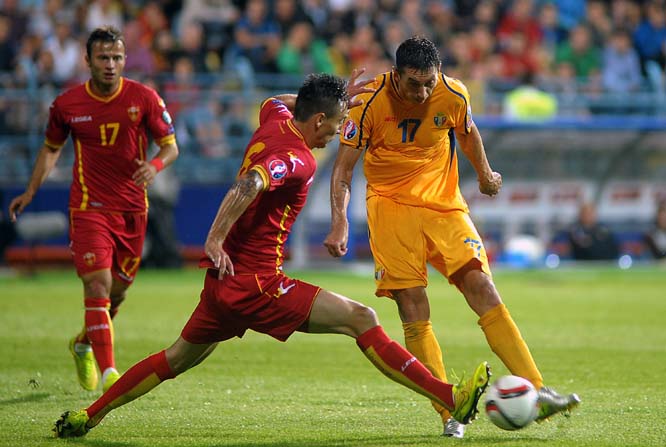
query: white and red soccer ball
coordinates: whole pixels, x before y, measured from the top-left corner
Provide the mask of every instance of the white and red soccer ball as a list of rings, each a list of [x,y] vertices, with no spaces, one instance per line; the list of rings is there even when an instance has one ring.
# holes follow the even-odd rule
[[[490,386],[486,394],[485,407],[488,418],[498,427],[505,430],[517,430],[525,427],[534,421],[537,415],[538,407],[537,408],[538,395],[537,391],[531,383],[525,379],[517,376],[507,375],[499,378]]]

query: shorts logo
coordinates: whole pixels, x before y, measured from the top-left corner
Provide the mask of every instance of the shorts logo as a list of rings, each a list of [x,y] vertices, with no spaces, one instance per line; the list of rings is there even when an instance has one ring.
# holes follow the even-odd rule
[[[84,262],[87,266],[92,267],[95,263],[96,259],[96,255],[95,254],[91,252],[86,252],[82,257]]]
[[[280,180],[285,177],[288,171],[288,167],[284,161],[278,159],[274,159],[269,164],[269,171],[270,175],[273,180]]]
[[[140,110],[141,109],[137,106],[131,106],[131,107],[127,109],[128,115],[131,121],[136,122],[139,116]]]
[[[288,287],[284,287],[284,285],[282,281],[281,281],[278,288],[276,292],[273,296],[275,298],[279,298],[283,295],[286,295],[290,290],[291,289],[297,285],[295,283],[287,286]]]
[[[344,138],[349,140],[355,137],[357,133],[358,128],[353,120],[349,119],[344,125],[343,136]]]
[[[476,257],[480,259],[482,245],[481,241],[467,237],[463,240],[464,244],[469,245],[474,251],[475,249]]]

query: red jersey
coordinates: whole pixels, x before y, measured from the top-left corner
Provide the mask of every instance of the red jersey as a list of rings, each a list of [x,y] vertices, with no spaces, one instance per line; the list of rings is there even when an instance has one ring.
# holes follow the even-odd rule
[[[45,145],[55,148],[62,148],[70,133],[74,144],[75,155],[69,205],[70,209],[124,212],[145,212],[148,205],[145,186],[136,186],[131,178],[137,167],[134,159],[145,160],[148,143],[147,130],[159,146],[176,142],[173,124],[164,102],[154,90],[135,81],[121,77],[119,90],[110,97],[99,97],[92,92],[89,81],[73,88],[58,96],[50,107],[49,119],[45,135]]]
[[[282,101],[269,97],[262,105],[260,111],[260,126],[255,132],[246,149],[239,176],[253,169],[263,178],[265,189],[240,217],[232,227],[224,243],[224,249],[230,256],[236,273],[245,273],[280,272],[284,259],[284,247],[294,221],[305,204],[309,188],[313,180],[316,169],[316,161],[299,130],[295,127],[292,121],[293,116]],[[203,267],[213,267],[212,261],[206,257],[199,263]]]

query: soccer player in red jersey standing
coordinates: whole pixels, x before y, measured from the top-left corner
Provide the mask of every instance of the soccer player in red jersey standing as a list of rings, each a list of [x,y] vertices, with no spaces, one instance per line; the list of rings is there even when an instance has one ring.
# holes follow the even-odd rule
[[[441,404],[464,424],[475,417],[477,403],[489,380],[489,368],[486,362],[480,364],[470,379],[457,385],[451,385],[437,379],[412,355],[386,335],[372,309],[340,295],[285,275],[282,270],[284,246],[294,221],[304,205],[317,166],[311,148],[323,147],[337,134],[347,113],[350,97],[367,90],[364,82],[355,82],[362,71],[353,73],[349,84],[332,75],[311,75],[300,89],[298,95],[283,95],[265,100],[260,109],[260,126],[249,143],[237,179],[223,199],[209,232],[201,265],[207,269],[200,301],[175,343],[167,349],[146,358],[132,367],[106,392],[86,409],[65,412],[55,424],[54,431],[57,437],[83,436],[112,410],[133,400],[153,389],[161,382],[174,377],[203,361],[214,349],[218,342],[241,336],[249,329],[264,333],[284,342],[295,331],[314,333],[336,333],[350,336],[373,364],[388,377]]]
[[[173,124],[164,102],[155,91],[137,82],[122,77],[126,55],[124,38],[118,29],[108,27],[93,30],[86,43],[86,61],[90,70],[90,80],[59,95],[51,105],[44,144],[37,157],[31,178],[25,192],[12,200],[8,210],[13,221],[28,205],[57,162],[68,137],[72,136],[75,154],[69,202],[70,216],[70,245],[76,270],[83,283],[85,311],[83,331],[71,340],[69,347],[76,364],[79,383],[86,390],[94,390],[99,382],[95,359],[102,374],[103,390],[107,390],[120,377],[115,367],[112,320],[138,270],[146,230],[148,202],[146,187],[162,169],[172,163],[179,156]],[[147,161],[148,130],[160,149],[154,159]]]

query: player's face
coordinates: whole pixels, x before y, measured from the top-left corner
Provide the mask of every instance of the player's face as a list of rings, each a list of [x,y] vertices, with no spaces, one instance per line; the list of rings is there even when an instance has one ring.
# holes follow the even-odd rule
[[[85,56],[90,69],[93,84],[103,93],[112,93],[118,88],[126,60],[126,55],[124,43],[118,40],[114,42],[109,42],[97,41],[92,44],[90,57]]]
[[[329,116],[323,115],[321,123],[316,133],[314,147],[319,148],[323,148],[339,133],[343,123],[348,114],[347,104],[341,102],[338,112],[333,116]]]
[[[422,104],[428,99],[437,83],[439,70],[438,67],[432,67],[425,71],[408,67],[401,71],[396,70],[394,71],[396,78],[400,95],[408,101],[417,104]]]

